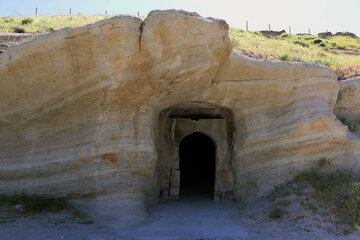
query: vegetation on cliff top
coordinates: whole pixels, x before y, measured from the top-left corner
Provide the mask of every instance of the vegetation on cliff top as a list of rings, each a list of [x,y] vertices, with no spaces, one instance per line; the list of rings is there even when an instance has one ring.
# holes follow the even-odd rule
[[[315,36],[306,35],[300,36],[285,33],[280,36],[273,38],[269,38],[262,35],[258,32],[253,32],[236,29],[230,29],[229,33],[234,49],[248,56],[263,58],[274,60],[296,62],[319,62],[329,67],[335,71],[340,79],[344,79],[356,76],[360,76],[360,55],[347,55],[338,50],[348,50],[356,52],[360,52],[360,39],[356,39],[349,37],[337,36],[322,40]],[[35,16],[30,18],[18,17],[0,17],[0,32],[31,32],[37,34],[46,33],[66,27],[76,27],[88,24],[111,17],[110,15],[80,15],[40,16]]]
[[[360,76],[360,55],[347,55],[337,51],[339,49],[360,52],[360,39],[356,39],[349,37],[338,36],[322,40],[315,36],[307,35],[299,36],[286,33],[274,38],[269,38],[264,36],[257,32],[251,32],[235,29],[230,29],[229,33],[234,49],[248,56],[263,58],[274,60],[296,62],[319,62],[329,67],[335,71],[339,79],[344,79],[357,76]]]

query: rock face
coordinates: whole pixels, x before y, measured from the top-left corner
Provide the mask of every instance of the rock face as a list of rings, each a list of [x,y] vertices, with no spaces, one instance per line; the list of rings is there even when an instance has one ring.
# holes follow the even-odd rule
[[[318,37],[325,39],[333,36],[346,36],[354,38],[358,38],[356,34],[349,32],[338,32],[334,34],[333,34],[330,32],[320,32],[322,33],[318,33]]]
[[[354,38],[358,38],[359,37],[355,34],[351,32],[336,32],[338,33],[334,34],[334,36],[346,36]]]
[[[222,199],[246,200],[263,194],[298,171],[315,166],[320,158],[326,157],[334,168],[358,168],[360,140],[350,133],[332,113],[339,88],[335,73],[327,67],[313,63],[283,63],[249,58],[232,51],[231,43],[227,34],[228,26],[223,20],[201,17],[197,14],[173,10],[151,12],[144,21],[133,17],[117,17],[79,28],[62,30],[42,36],[11,49],[0,56],[0,193],[26,192],[66,197],[88,210],[118,224],[127,224],[143,219],[146,205],[156,203],[160,197],[167,198],[176,182],[170,182],[179,167],[179,144],[184,136],[198,131],[211,137],[217,147],[214,198]]]
[[[360,121],[360,78],[354,78],[345,80],[339,82],[340,86],[340,88],[338,100],[334,109],[334,113],[340,118],[344,118],[348,120],[356,120]]]
[[[334,35],[330,32],[320,32],[322,33],[318,33],[318,37],[325,39],[329,37],[332,37]]]
[[[282,35],[284,33],[286,33],[285,30],[277,31],[267,30],[263,30],[259,32],[262,34],[262,35],[270,38],[271,37],[276,37]]]

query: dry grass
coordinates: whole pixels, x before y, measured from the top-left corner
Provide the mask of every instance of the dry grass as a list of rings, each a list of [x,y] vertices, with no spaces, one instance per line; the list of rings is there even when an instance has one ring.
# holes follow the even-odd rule
[[[0,17],[0,32],[14,32],[14,29],[21,28],[25,30],[25,32],[41,33],[45,33],[67,27],[76,27],[92,23],[108,18],[113,16],[106,15],[108,16],[102,15],[60,15],[58,16],[34,16],[30,18],[18,17]],[[24,20],[26,22],[30,20],[32,22],[24,24]]]
[[[274,60],[296,62],[319,62],[329,67],[335,71],[340,79],[344,79],[356,76],[360,76],[360,56],[346,55],[338,52],[334,49],[338,48],[355,51],[360,51],[360,39],[355,39],[348,37],[333,37],[322,41],[326,46],[322,47],[314,43],[314,40],[319,39],[314,36],[298,36],[290,34],[284,34],[281,36],[274,38],[268,38],[263,36],[257,32],[249,32],[236,29],[230,29],[229,33],[234,49],[250,56]]]

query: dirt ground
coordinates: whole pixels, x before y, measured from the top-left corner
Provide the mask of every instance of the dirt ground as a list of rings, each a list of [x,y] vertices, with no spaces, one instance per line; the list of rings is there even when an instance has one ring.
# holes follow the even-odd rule
[[[179,201],[164,201],[155,206],[149,207],[149,215],[145,221],[134,226],[123,228],[113,228],[103,225],[100,219],[91,219],[75,216],[66,210],[56,214],[46,213],[35,215],[23,215],[19,206],[8,209],[3,208],[0,212],[0,240],[77,239],[102,240],[109,239],[127,239],[131,240],[146,239],[162,240],[173,239],[217,239],[228,240],[249,239],[253,240],[282,239],[296,240],[305,239],[324,239],[328,240],[343,239],[360,239],[360,232],[348,225],[339,222],[333,213],[332,209],[309,197],[312,189],[305,189],[300,193],[296,192],[296,186],[292,191],[273,195],[245,204],[230,202],[215,202],[209,199],[204,199],[197,196]]]

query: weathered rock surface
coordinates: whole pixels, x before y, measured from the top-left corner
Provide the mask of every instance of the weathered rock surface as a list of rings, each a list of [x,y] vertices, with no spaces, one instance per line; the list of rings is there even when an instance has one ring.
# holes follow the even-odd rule
[[[258,196],[302,169],[314,166],[321,157],[326,157],[334,168],[350,168],[358,169],[360,140],[350,133],[333,114],[332,109],[335,104],[339,86],[335,73],[327,67],[313,63],[283,63],[249,58],[231,51],[231,43],[227,34],[228,26],[223,20],[201,17],[195,13],[168,10],[151,12],[144,21],[133,17],[116,17],[79,28],[62,30],[42,36],[11,49],[0,56],[0,193],[22,192],[47,194],[70,198],[95,213],[117,219],[119,224],[128,224],[142,218],[145,213],[145,204],[156,203],[168,174],[163,168],[177,150],[175,143],[164,143],[158,135],[167,131],[167,124],[161,124],[160,113],[167,109],[166,114],[176,113],[177,109],[218,113],[226,119],[228,125],[226,155],[223,159],[225,172],[218,175],[230,173],[234,176],[228,179],[234,199],[240,200]],[[173,152],[160,152],[167,144],[172,145]],[[207,128],[210,135],[220,125]]]
[[[271,37],[276,37],[282,35],[283,33],[287,33],[286,32],[285,30],[278,31],[268,30],[263,30],[259,32],[262,34],[262,35],[270,38]]]
[[[358,38],[356,34],[350,32],[344,31],[346,32],[338,32],[334,34],[333,34],[330,32],[324,32],[318,33],[318,37],[325,39],[329,37],[336,36],[346,36],[354,38]]]
[[[360,78],[354,78],[345,80],[339,82],[340,86],[340,88],[338,100],[334,109],[334,113],[340,118],[344,118],[348,120],[359,120],[360,122]]]

